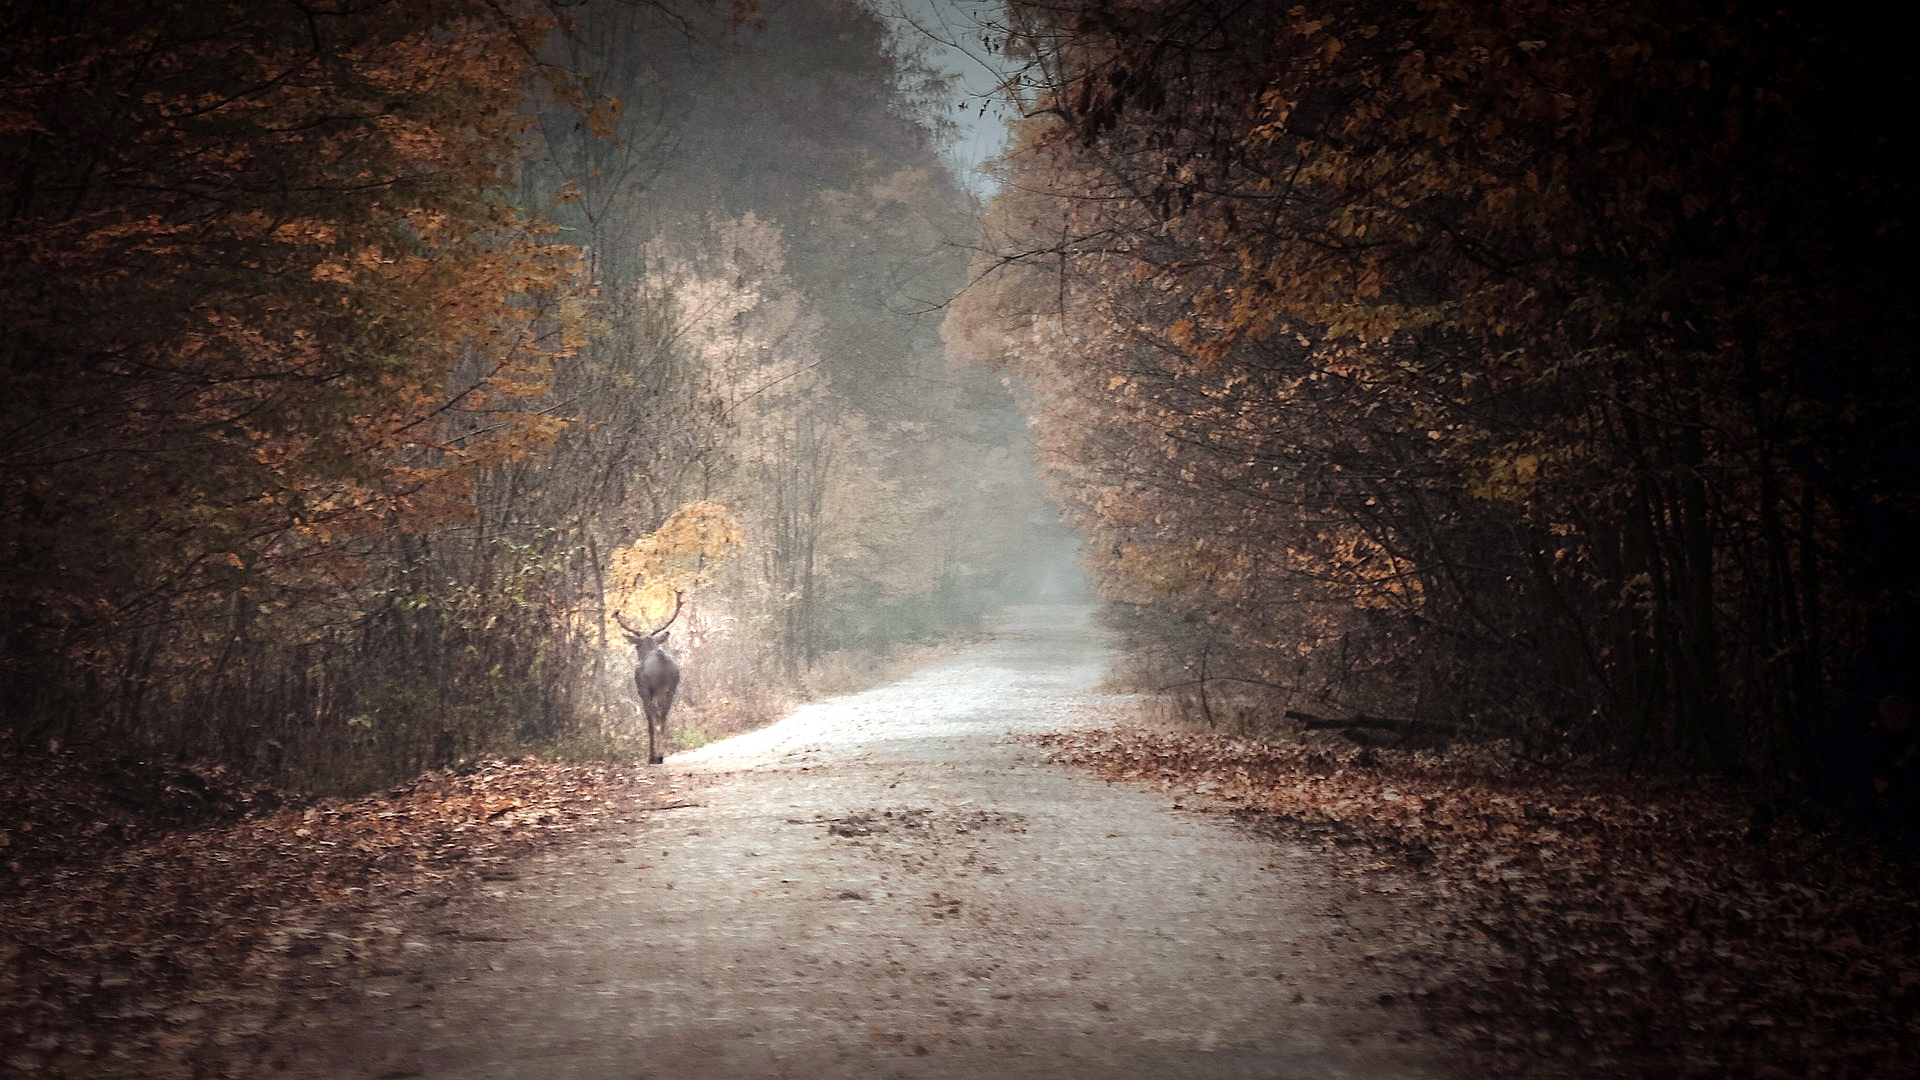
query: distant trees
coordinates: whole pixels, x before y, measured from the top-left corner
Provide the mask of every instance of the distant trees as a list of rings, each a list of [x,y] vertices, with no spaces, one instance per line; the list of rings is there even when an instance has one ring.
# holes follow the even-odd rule
[[[1047,526],[1026,458],[1006,448],[1024,442],[1008,394],[988,372],[950,370],[940,346],[937,306],[964,281],[970,200],[941,165],[936,141],[914,107],[913,66],[888,40],[883,22],[860,5],[821,0],[762,11],[765,28],[691,40],[657,10],[594,4],[579,13],[562,55],[622,106],[611,118],[620,142],[608,145],[557,112],[543,121],[552,163],[529,170],[528,190],[568,195],[555,216],[573,234],[589,236],[596,294],[584,367],[658,342],[668,410],[650,407],[645,463],[615,470],[646,490],[585,502],[602,508],[596,543],[604,549],[646,534],[679,505],[698,499],[726,506],[746,539],[728,560],[699,569],[708,585],[689,594],[691,716],[699,716],[703,692],[740,701],[793,682],[829,652],[880,647],[972,619],[1016,566],[1022,539]],[[555,489],[608,472],[546,458]],[[583,398],[565,397],[567,410],[600,408]],[[575,452],[572,431],[561,438],[562,455]]]
[[[1912,664],[1920,632],[1914,571],[1913,322],[1901,183],[1890,144],[1854,103],[1904,97],[1911,79],[1850,27],[1802,10],[1433,3],[1403,4],[1014,4],[1007,48],[1025,59],[1030,112],[989,215],[983,278],[949,320],[948,337],[1033,386],[1046,458],[1109,590],[1184,628],[1166,682],[1211,678],[1356,710],[1458,722],[1546,747],[1611,747],[1736,773],[1758,767],[1775,786],[1897,816],[1913,812]]]
[[[970,524],[1010,506],[1025,529],[1035,521],[1005,394],[989,374],[948,372],[928,309],[959,284],[967,198],[945,173],[880,19],[852,4],[812,0],[765,13],[773,32],[760,34],[744,5],[615,2],[561,5],[450,1],[337,9],[214,3],[113,5],[107,14],[25,1],[0,13],[0,171],[7,185],[0,276],[0,722],[41,735],[219,757],[299,783],[348,788],[514,746],[594,743],[635,716],[609,616],[660,617],[678,588],[691,600],[677,640],[690,665],[679,716],[793,686],[830,651],[885,646],[976,614],[1015,559],[1005,538]]]

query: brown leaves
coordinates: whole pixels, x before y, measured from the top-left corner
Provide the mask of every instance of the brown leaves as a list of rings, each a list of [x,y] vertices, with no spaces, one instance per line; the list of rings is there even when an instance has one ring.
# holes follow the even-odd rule
[[[312,977],[337,968],[387,964],[403,944],[397,936],[410,896],[429,893],[440,903],[461,883],[493,874],[533,842],[661,806],[655,782],[639,772],[610,766],[491,760],[459,773],[433,772],[382,795],[271,809],[277,794],[234,784],[201,769],[87,763],[69,754],[24,753],[8,739],[0,786],[9,813],[0,833],[0,949],[0,1069],[41,1069],[52,1075],[187,1074],[187,1062],[260,1018],[254,999],[271,1003],[279,990],[249,990],[265,980]]]
[[[1057,760],[1212,798],[1210,806],[1351,852],[1364,886],[1411,906],[1394,963],[1443,1032],[1470,1043],[1503,1075],[1901,1075],[1920,1055],[1915,996],[1920,983],[1920,868],[1861,844],[1801,831],[1778,831],[1770,846],[1755,845],[1740,792],[1703,784],[1634,779],[1598,770],[1506,775],[1468,752],[1404,754],[1127,728],[1038,738]],[[1414,926],[1413,908],[1434,912],[1434,932]]]

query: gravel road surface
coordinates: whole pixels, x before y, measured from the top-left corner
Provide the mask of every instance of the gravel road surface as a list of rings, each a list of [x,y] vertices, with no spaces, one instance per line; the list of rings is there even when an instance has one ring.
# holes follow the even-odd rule
[[[1081,606],[1031,607],[1009,611],[991,639],[879,689],[809,705],[776,726],[668,758],[682,804],[536,856],[406,932],[410,972],[356,983],[350,1000],[277,1056],[289,1075],[403,1078],[1006,1078],[1389,1078],[1453,1076],[1443,1053],[1368,965],[1368,923],[1386,917],[1329,876],[1317,855],[1245,832],[1221,817],[1173,807],[1173,798],[1050,765],[1009,735],[1067,728],[1097,716],[1111,647]]]

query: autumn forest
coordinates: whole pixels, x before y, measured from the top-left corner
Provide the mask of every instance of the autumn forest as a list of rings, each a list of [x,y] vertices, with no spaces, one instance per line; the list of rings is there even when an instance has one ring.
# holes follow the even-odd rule
[[[666,624],[684,676],[666,736],[678,752],[775,722],[798,702],[867,687],[994,631],[1008,605],[1093,603],[1122,657],[1104,677],[1150,727],[1040,742],[1060,760],[1124,780],[1231,790],[1241,809],[1342,830],[1391,827],[1388,862],[1481,883],[1472,904],[1506,904],[1513,865],[1499,845],[1572,811],[1499,811],[1511,783],[1606,822],[1648,787],[1708,832],[1776,881],[1848,852],[1851,947],[1905,958],[1891,986],[1809,1011],[1852,1033],[1791,1060],[1794,1075],[1869,1075],[1916,1051],[1912,845],[1920,838],[1920,375],[1900,105],[1913,99],[1913,67],[1885,32],[1832,5],[1501,0],[1017,0],[959,5],[818,0],[131,0],[105,5],[3,0],[0,37],[0,752],[8,757],[0,864],[19,883],[153,828],[443,784],[477,784],[469,812],[493,821],[507,804],[591,807],[614,773],[647,753],[627,624]],[[1700,1026],[1675,1035],[1601,985],[1631,970],[1677,999],[1691,969],[1584,955],[1525,1001],[1473,996],[1441,1022],[1493,1046],[1500,1009],[1620,1054],[1615,1075],[1703,1075]],[[97,768],[171,793],[121,797],[125,828],[92,830],[43,780]],[[1501,923],[1515,970],[1548,971],[1615,897],[1536,932]],[[990,115],[1007,121],[999,153],[976,171],[953,146]],[[1724,909],[1668,896],[1649,917],[1712,925]],[[1594,879],[1642,856],[1596,847]],[[1425,793],[1409,820],[1382,791]],[[1434,826],[1443,804],[1480,823]],[[1756,1062],[1779,1049],[1744,1026]],[[32,958],[0,938],[0,966]]]
[[[1910,276],[1897,145],[1857,104],[1904,98],[1908,70],[1844,25],[1745,5],[1594,5],[1575,20],[1555,4],[1307,4],[1278,19],[1261,4],[1022,7],[1040,116],[1020,129],[1004,191],[982,221],[989,256],[948,327],[960,349],[1026,379],[1055,495],[1086,536],[1090,571],[1159,636],[1166,671],[1228,696],[1213,712],[1321,701],[1352,714],[1502,735],[1539,754],[1598,750],[1763,782],[1779,794],[1829,803],[1903,830],[1919,823],[1911,710],[1920,645]]]
[[[19,4],[9,17],[5,125],[11,198],[5,265],[4,640],[0,698],[12,729],[207,757],[295,785],[353,791],[518,746],[594,745],[629,725],[628,672],[607,670],[614,614],[657,624],[688,595],[683,633],[703,673],[682,715],[749,721],[825,657],[908,642],[974,617],[1014,575],[1013,554],[1056,538],[998,376],[950,369],[940,353],[937,307],[964,283],[967,197],[943,165],[879,19],[828,4],[782,13],[780,48],[746,26],[750,11],[614,3],[580,8],[457,2],[344,6],[186,4],[128,8],[115,20],[58,5]]]

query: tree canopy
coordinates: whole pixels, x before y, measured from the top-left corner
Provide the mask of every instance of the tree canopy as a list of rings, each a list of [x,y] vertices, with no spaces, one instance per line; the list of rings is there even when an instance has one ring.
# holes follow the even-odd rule
[[[1906,97],[1911,76],[1856,24],[1820,11],[1711,4],[1415,4],[1015,3],[1005,30],[1030,113],[1006,159],[975,286],[949,323],[949,338],[1031,383],[1056,491],[1086,529],[1108,591],[1182,627],[1169,662],[1203,681],[1519,737],[1538,752],[1605,747],[1741,773],[1897,818],[1912,812],[1910,709],[1915,636],[1913,407],[1911,271],[1896,146],[1857,103]]]

